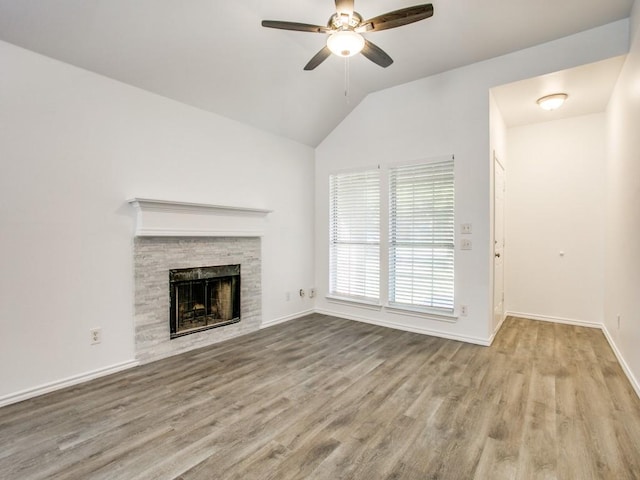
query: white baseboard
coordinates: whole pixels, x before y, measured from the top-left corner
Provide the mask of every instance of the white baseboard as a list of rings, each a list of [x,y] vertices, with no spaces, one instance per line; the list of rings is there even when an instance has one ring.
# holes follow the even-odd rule
[[[95,370],[38,386],[0,397],[0,407],[19,402],[64,388],[75,385],[118,372],[137,366],[140,363],[136,360],[133,360]]]
[[[507,315],[521,318],[573,325],[591,328],[596,328],[602,331],[624,372],[637,395],[640,399],[640,382],[636,379],[617,346],[611,334],[603,323],[589,322],[579,321],[570,319],[544,316],[532,314],[516,312],[508,312]]]
[[[267,328],[272,326],[290,321],[308,315],[313,314],[315,311],[312,309],[310,309],[305,311],[297,312],[293,314],[270,320],[262,322],[260,329]]]
[[[489,339],[458,335],[453,333],[419,327],[393,322],[366,317],[348,314],[341,312],[335,312],[328,310],[316,309],[315,313],[362,322],[366,323],[409,332],[427,335],[479,345],[486,346],[490,345]]]
[[[95,379],[104,376],[128,369],[139,365],[139,361],[135,360],[126,362],[99,369],[45,384],[0,397],[0,407],[1,407],[22,401],[48,393]],[[260,328],[265,328],[289,321],[315,312],[311,309],[290,315],[263,322]]]
[[[505,314],[495,329],[493,333],[489,339],[489,345],[492,345],[495,338],[503,325],[505,320],[508,316]]]
[[[595,328],[602,329],[602,323],[594,322],[590,322],[560,317],[555,317],[528,313],[508,311],[504,316],[510,316],[534,320],[578,326],[590,328]]]
[[[632,386],[639,398],[640,398],[640,383],[635,377],[632,372],[618,348],[613,338],[606,327],[606,325],[603,325],[602,328],[603,333],[615,355],[624,372],[629,380]]]
[[[347,319],[394,329],[443,338],[484,346],[490,346],[503,324],[507,316],[587,327],[601,329],[637,395],[640,397],[640,383],[634,376],[605,326],[599,323],[579,321],[570,319],[537,315],[518,312],[507,312],[489,339],[485,339],[454,334],[437,330],[423,328],[382,320],[319,309],[311,309],[263,322],[260,328],[266,328],[300,318],[307,315],[315,313]],[[118,372],[137,366],[139,362],[135,360],[125,362],[42,385],[0,397],[0,407],[8,405],[64,388],[75,385]]]

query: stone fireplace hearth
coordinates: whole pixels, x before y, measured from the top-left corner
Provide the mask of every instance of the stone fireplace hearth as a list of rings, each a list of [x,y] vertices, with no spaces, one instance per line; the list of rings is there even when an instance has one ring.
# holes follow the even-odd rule
[[[211,238],[183,237],[137,237],[134,242],[135,296],[135,340],[137,357],[141,364],[218,342],[259,329],[261,322],[261,272],[260,263],[261,243],[258,237]],[[171,339],[169,320],[170,312],[170,295],[169,270],[207,265],[222,265],[237,264],[241,266],[242,276],[240,299],[241,320],[235,323],[231,323],[219,328],[209,329]]]
[[[264,220],[269,211],[264,210],[139,199],[129,201],[137,210],[136,235],[134,239],[134,312],[136,357],[142,364],[209,345],[260,329],[261,322],[261,238],[264,228]],[[184,310],[183,320],[190,334],[176,334],[170,324],[172,305],[172,287],[170,278],[176,279],[183,288],[180,295],[191,295],[189,300],[174,308]],[[221,293],[212,293],[206,289],[220,287]],[[198,278],[205,280],[203,286],[198,286]],[[229,294],[236,286],[239,293]],[[199,287],[205,292],[200,300]],[[190,269],[197,273],[187,273]]]

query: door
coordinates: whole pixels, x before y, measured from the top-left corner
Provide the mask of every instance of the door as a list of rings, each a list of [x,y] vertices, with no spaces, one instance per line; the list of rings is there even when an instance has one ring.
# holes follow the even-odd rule
[[[504,169],[497,158],[494,153],[494,299],[493,303],[494,307],[494,314],[493,323],[494,331],[504,318],[504,214],[505,182],[505,174]]]

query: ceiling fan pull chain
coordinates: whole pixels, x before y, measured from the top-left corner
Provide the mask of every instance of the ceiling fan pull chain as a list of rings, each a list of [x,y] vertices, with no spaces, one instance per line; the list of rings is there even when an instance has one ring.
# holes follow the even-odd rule
[[[345,56],[344,62],[345,60],[345,83],[344,92],[347,105],[349,102],[349,79],[350,81],[349,74],[349,58]]]

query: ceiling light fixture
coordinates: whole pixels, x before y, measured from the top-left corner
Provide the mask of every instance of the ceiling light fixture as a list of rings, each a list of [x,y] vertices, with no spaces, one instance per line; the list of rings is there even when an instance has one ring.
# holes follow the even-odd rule
[[[360,52],[364,48],[365,42],[364,38],[359,34],[350,30],[341,30],[330,35],[327,40],[327,46],[332,53],[338,56],[345,57],[350,57]]]
[[[549,111],[554,110],[560,107],[565,101],[569,96],[565,93],[559,93],[555,94],[549,95],[539,98],[536,103],[543,109]]]

